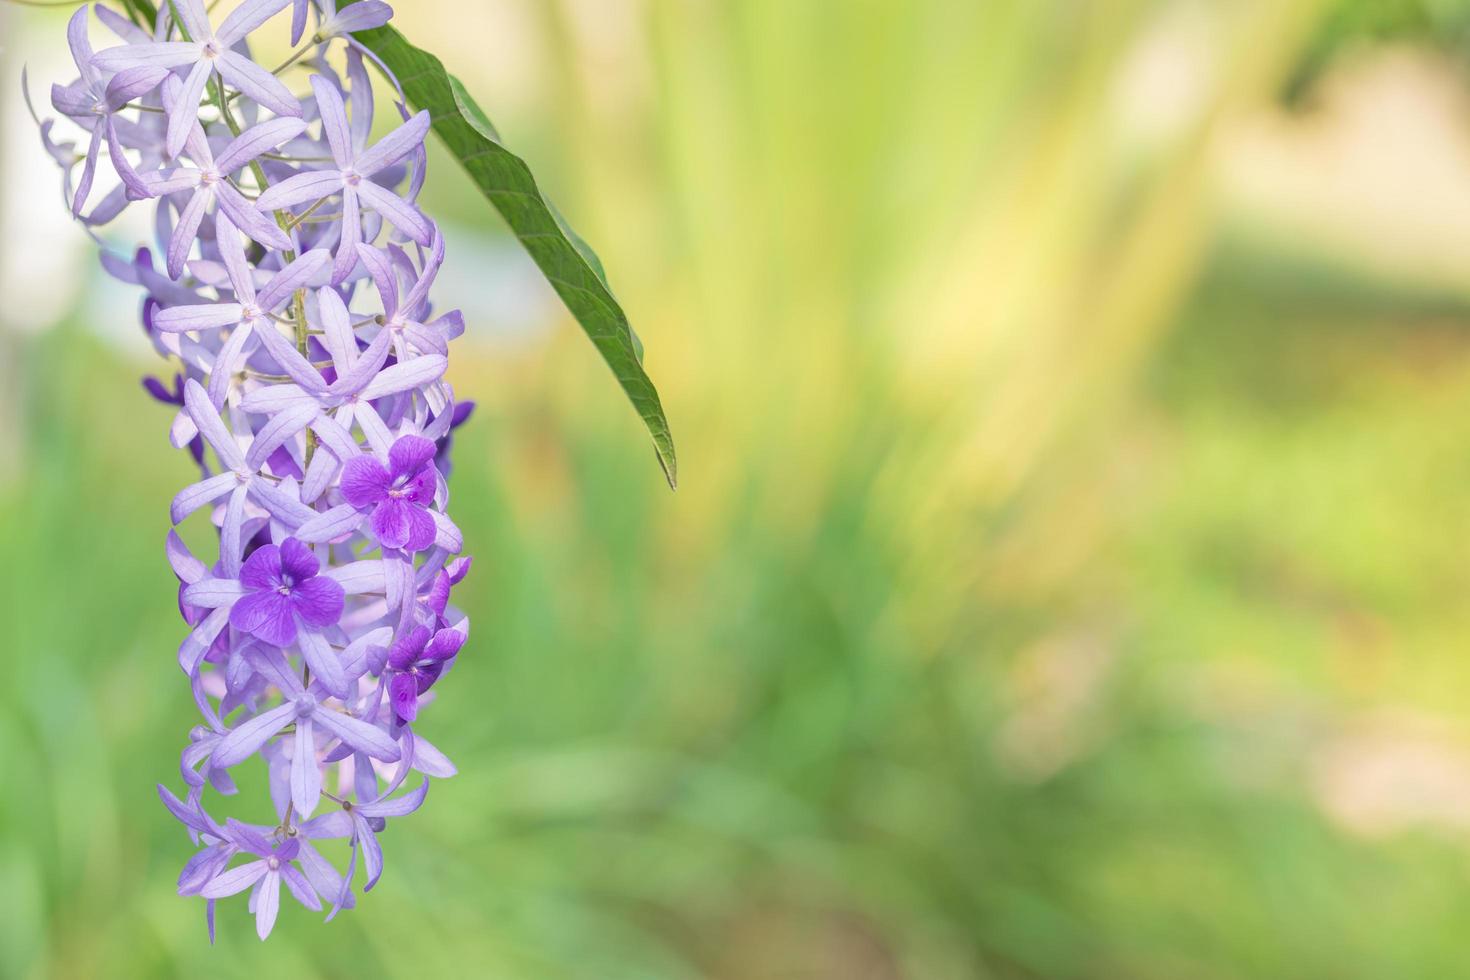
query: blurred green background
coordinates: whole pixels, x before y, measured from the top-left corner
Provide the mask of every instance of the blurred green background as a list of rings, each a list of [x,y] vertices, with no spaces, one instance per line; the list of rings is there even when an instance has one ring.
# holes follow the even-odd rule
[[[155,367],[137,336],[135,296],[104,286],[14,90],[24,60],[38,90],[68,75],[60,13],[0,5],[0,297],[0,890],[0,977],[949,978],[1470,978],[1470,680],[1463,649],[1470,632],[1470,16],[1463,4],[1428,0],[489,0],[478,4],[400,3],[398,26],[460,74],[601,257],[644,342],[681,450],[681,489],[668,493],[639,424],[595,354],[449,160],[435,157],[425,207],[450,229],[445,291],[472,314],[451,375],[482,408],[457,442],[451,504],[477,562],[460,594],[474,637],[423,729],[461,768],[384,836],[388,874],[357,910],[329,924],[289,903],[269,944],[258,943],[242,902],[222,904],[218,946],[207,946],[201,904],[172,892],[190,843],[157,802],[195,713],[173,658],[182,631],[162,550],[169,498],[191,471],[136,377]]]

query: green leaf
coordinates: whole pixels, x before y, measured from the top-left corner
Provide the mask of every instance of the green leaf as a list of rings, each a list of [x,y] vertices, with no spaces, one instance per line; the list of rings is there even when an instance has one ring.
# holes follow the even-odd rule
[[[132,19],[147,31],[152,32],[157,16],[157,9],[151,0],[120,0]]]
[[[410,44],[396,28],[384,27],[353,34],[395,74],[413,108],[430,110],[434,131],[507,223],[606,361],[652,436],[656,453],[671,488],[678,484],[674,442],[656,389],[642,366],[642,346],[608,284],[600,261],[590,247],[574,232],[540,188],[526,163],[503,146],[497,131],[457,78],[448,73],[438,58]]]

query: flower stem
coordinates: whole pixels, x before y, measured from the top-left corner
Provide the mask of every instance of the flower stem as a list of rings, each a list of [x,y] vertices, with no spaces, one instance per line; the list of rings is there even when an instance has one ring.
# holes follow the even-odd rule
[[[309,330],[305,307],[305,288],[299,288],[294,291],[291,308],[297,351],[306,357],[309,349]],[[221,117],[234,135],[238,136],[243,131],[229,109],[229,99],[225,96],[223,84],[213,77],[209,83],[212,95],[219,109]],[[306,431],[306,440],[304,465],[309,468],[318,442],[315,431],[308,427]],[[284,232],[288,233],[299,223],[286,211],[276,210],[274,214],[277,222]],[[262,192],[269,186],[269,181],[258,161],[251,160],[249,167]],[[294,250],[286,250],[282,253],[286,262],[293,261],[296,256]]]
[[[325,203],[329,200],[330,195],[321,198],[311,205],[307,210],[291,219],[284,230],[289,231],[299,225]]]

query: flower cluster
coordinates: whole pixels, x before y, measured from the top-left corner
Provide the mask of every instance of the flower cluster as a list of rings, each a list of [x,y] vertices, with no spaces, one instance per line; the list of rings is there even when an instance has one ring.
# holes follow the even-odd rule
[[[141,24],[98,4],[94,15],[116,40],[93,50],[86,6],[70,19],[67,36],[80,78],[51,90],[53,108],[90,135],[84,152],[54,136],[54,119],[41,123],[42,142],[63,168],[66,203],[89,230],[108,223],[133,204],[151,203],[162,268],[146,247],[127,257],[103,251],[108,272],[146,291],[141,318],[155,349],[178,368],[171,384],[145,379],[153,397],[176,408],[169,439],[190,451],[201,475],[171,502],[174,526],[204,510],[215,528],[208,558],[195,557],[176,530],[167,535],[167,557],[179,581],[178,608],[190,630],[177,655],[202,717],[181,757],[182,798],[160,785],[162,800],[200,848],[179,876],[179,894],[205,898],[211,939],[216,900],[247,890],[261,939],[276,922],[281,886],[311,910],[352,908],[359,862],[369,890],[383,872],[378,833],[423,803],[429,777],[453,775],[451,762],[413,729],[439,679],[452,667],[467,636],[468,620],[450,604],[450,593],[470,569],[459,531],[446,513],[449,431],[469,414],[444,380],[448,342],[464,331],[458,311],[434,316],[428,296],[445,254],[442,234],[414,203],[424,178],[428,113],[411,115],[399,96],[395,129],[373,141],[374,98],[364,59],[371,56],[349,33],[386,23],[392,9],[372,0],[337,8],[332,0],[244,0],[222,17],[199,0],[166,0],[154,24]],[[258,757],[267,765],[273,820],[217,822],[206,808],[206,792],[236,794],[231,770]],[[318,28],[280,67],[268,71],[252,59],[249,36],[289,6],[293,46],[313,18]],[[118,184],[99,197],[93,193],[104,147]],[[336,839],[346,871],[324,858],[320,843]]]

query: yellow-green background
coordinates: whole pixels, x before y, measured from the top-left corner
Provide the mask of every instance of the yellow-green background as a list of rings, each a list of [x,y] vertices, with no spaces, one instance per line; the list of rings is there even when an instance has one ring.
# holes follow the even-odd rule
[[[1311,0],[418,0],[400,3],[399,26],[459,73],[600,256],[645,345],[680,448],[681,488],[668,492],[635,417],[573,322],[545,301],[522,336],[473,321],[451,370],[458,392],[482,407],[458,441],[451,507],[477,563],[461,591],[474,636],[422,728],[462,770],[384,835],[388,873],[357,910],[327,924],[289,902],[269,943],[258,943],[242,900],[221,904],[218,945],[206,944],[202,904],[172,891],[190,843],[157,802],[195,713],[173,655],[182,633],[162,549],[169,497],[191,472],[136,378],[154,365],[108,337],[137,331],[132,298],[98,308],[95,270],[57,284],[78,310],[51,326],[0,317],[0,977],[683,978],[830,980],[997,978],[1436,980],[1470,975],[1470,238],[1470,77],[1460,71],[1468,20],[1457,3]],[[506,251],[455,245],[502,235],[497,218],[439,153],[423,203],[450,225],[451,274],[472,282]],[[17,86],[20,62],[58,58],[65,13],[0,7],[3,85]],[[3,160],[42,152],[9,98]],[[23,271],[23,236],[0,244]]]

